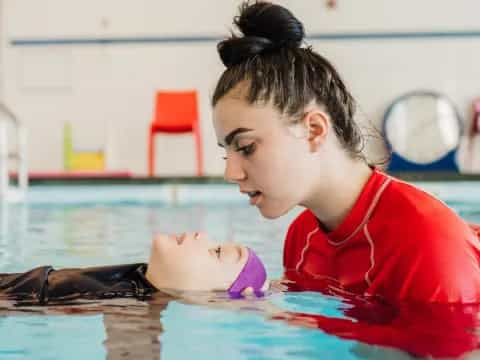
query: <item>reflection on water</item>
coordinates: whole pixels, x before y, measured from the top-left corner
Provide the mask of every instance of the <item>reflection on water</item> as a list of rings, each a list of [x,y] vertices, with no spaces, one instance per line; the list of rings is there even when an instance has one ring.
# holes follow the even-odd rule
[[[45,358],[56,359],[72,358],[85,359],[103,358],[112,359],[160,359],[160,336],[163,331],[160,319],[160,315],[167,305],[167,300],[163,303],[148,304],[133,300],[120,299],[101,302],[83,302],[44,307],[27,307],[15,308],[10,304],[3,303],[0,307],[0,316],[8,318],[8,324],[4,323],[4,318],[0,318],[0,325],[2,329],[7,325],[15,329],[16,337],[24,342],[15,344],[2,344],[0,348],[0,354],[17,354],[30,355],[35,359]],[[50,327],[49,331],[40,331],[43,326]],[[40,336],[44,341],[36,340]]]
[[[478,305],[439,305],[403,304],[398,307],[358,298],[335,298],[315,293],[303,293],[271,294],[262,299],[233,300],[213,295],[197,299],[176,299],[160,294],[146,303],[130,299],[117,299],[98,301],[79,301],[74,303],[41,307],[16,306],[3,302],[0,306],[0,324],[8,318],[10,327],[23,334],[26,343],[17,348],[2,343],[2,353],[28,354],[40,351],[47,358],[59,358],[77,348],[82,354],[70,354],[68,358],[85,358],[85,353],[81,346],[103,345],[103,350],[91,355],[109,359],[229,358],[260,358],[265,359],[310,358],[393,359],[428,358],[456,358],[466,354],[472,358],[479,356]],[[48,332],[38,331],[45,325],[51,326]],[[40,335],[45,344],[36,340]],[[57,336],[61,330],[64,336]],[[86,334],[93,331],[93,336]]]
[[[366,344],[386,346],[401,350],[405,353],[416,357],[457,358],[462,355],[468,354],[480,356],[479,347],[479,309],[480,305],[476,304],[459,305],[404,303],[393,306],[379,301],[369,300],[359,297],[343,298],[344,305],[336,308],[342,311],[342,316],[331,317],[324,313],[315,314],[308,312],[286,312],[275,317],[289,324],[317,329],[344,339],[359,341]]]
[[[192,299],[183,302],[160,296],[149,302],[124,299],[44,307],[29,307],[0,303],[0,339],[9,339],[0,343],[0,358],[97,359],[175,359],[180,358],[211,359],[219,358],[240,359],[314,359],[399,359],[412,358],[409,354],[445,356],[468,352],[477,347],[477,307],[449,308],[422,308],[415,305],[393,310],[386,305],[333,297],[311,292],[291,293],[272,293],[263,301],[251,301],[245,304],[226,302],[221,299]],[[271,278],[279,277],[282,272],[282,245],[286,228],[298,210],[276,221],[262,219],[255,210],[240,204],[195,204],[170,207],[160,202],[130,203],[34,203],[27,205],[1,205],[0,210],[0,272],[17,272],[41,265],[60,267],[106,265],[147,261],[152,235],[157,232],[207,231],[213,238],[220,240],[234,240],[255,248],[264,261]],[[454,184],[433,184],[430,189],[445,200],[468,220],[480,222],[480,194],[472,196],[471,188],[456,188]]]
[[[29,210],[27,205],[23,204],[10,204],[0,201],[0,272],[4,265],[23,262],[25,243],[27,236],[29,217],[28,219]]]

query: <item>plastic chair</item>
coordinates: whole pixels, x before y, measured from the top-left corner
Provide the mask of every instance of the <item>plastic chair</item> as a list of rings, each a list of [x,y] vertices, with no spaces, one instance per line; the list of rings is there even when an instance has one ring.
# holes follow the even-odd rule
[[[68,122],[64,124],[64,168],[68,171],[84,171],[101,172],[105,171],[106,164],[105,151],[104,149],[82,149],[82,150],[74,148],[72,134],[72,125]]]
[[[150,127],[149,135],[148,166],[149,176],[153,176],[155,171],[155,138],[156,133],[163,133],[178,134],[192,132],[195,140],[196,154],[197,175],[201,176],[203,172],[202,142],[199,123],[197,95],[197,91],[158,91],[156,97],[154,117]]]

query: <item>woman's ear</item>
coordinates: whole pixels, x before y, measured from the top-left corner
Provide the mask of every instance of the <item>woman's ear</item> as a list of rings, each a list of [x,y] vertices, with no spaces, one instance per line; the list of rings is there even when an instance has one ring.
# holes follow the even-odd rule
[[[326,113],[319,110],[314,110],[307,113],[304,119],[304,124],[307,129],[308,133],[308,140],[312,151],[316,151],[326,140],[329,131],[330,121],[329,117]]]

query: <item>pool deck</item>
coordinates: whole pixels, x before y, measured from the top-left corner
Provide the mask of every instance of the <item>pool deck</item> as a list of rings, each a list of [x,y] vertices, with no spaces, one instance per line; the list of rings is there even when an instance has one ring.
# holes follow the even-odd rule
[[[89,184],[98,185],[123,184],[121,185],[132,184],[136,185],[143,184],[226,184],[225,180],[220,176],[159,176],[155,177],[139,176],[130,175],[126,176],[116,176],[85,174],[78,176],[69,176],[65,174],[61,176],[30,176],[30,185],[76,185],[80,184],[85,185]],[[480,174],[464,174],[449,172],[396,172],[391,175],[407,181],[480,181]],[[16,176],[12,175],[11,179],[14,184],[16,181]]]

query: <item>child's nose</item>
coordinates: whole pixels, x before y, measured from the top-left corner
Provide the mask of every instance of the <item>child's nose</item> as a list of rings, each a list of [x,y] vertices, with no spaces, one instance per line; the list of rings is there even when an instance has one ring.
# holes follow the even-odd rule
[[[206,234],[203,232],[196,232],[193,234],[193,238],[196,240],[197,240],[201,239],[206,238]]]

